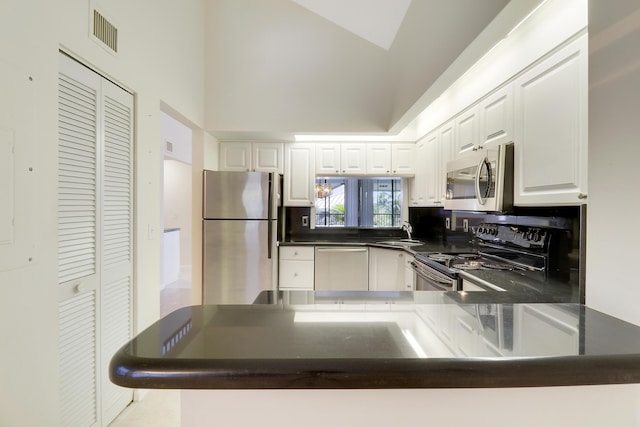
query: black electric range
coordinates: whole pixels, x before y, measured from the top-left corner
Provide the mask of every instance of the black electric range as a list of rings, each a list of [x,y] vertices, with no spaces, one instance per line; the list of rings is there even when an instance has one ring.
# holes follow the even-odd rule
[[[502,270],[524,270],[539,275],[543,279],[549,275],[558,276],[569,274],[568,248],[568,238],[562,230],[549,228],[526,226],[482,223],[473,230],[473,252],[420,252],[415,254],[413,266],[417,274],[416,289],[451,290],[461,290],[459,271],[483,269]]]

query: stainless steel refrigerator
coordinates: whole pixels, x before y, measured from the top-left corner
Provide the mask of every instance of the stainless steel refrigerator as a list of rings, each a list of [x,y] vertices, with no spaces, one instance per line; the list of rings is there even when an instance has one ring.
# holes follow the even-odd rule
[[[205,169],[203,187],[203,303],[208,304],[248,304],[253,302],[262,290],[275,290],[277,282],[277,216],[279,201],[279,175],[270,173],[210,171]]]

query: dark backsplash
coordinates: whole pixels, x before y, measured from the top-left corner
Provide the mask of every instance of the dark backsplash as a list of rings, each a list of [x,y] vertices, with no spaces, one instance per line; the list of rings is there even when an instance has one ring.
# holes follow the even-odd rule
[[[515,224],[554,228],[565,230],[571,245],[569,257],[572,261],[572,267],[577,267],[580,257],[580,249],[581,229],[584,234],[586,208],[573,206],[567,207],[514,208],[513,212],[506,215],[473,212],[451,211],[440,208],[409,208],[409,221],[413,229],[412,237],[434,244],[468,244],[472,237],[472,230],[481,223]],[[282,224],[280,238],[286,241],[297,240],[325,240],[388,237],[406,237],[406,233],[398,228],[312,228],[302,225],[304,216],[308,217],[310,222],[311,209],[306,207],[285,207],[281,212],[285,220]],[[468,225],[468,230],[464,231],[464,219]],[[447,218],[450,224],[447,229]]]

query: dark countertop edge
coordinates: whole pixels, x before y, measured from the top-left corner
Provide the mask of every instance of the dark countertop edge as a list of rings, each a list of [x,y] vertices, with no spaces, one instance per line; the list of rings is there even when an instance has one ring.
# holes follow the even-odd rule
[[[109,370],[111,381],[117,385],[130,388],[191,389],[343,389],[452,388],[501,388],[623,384],[640,383],[640,354],[619,355],[569,356],[503,359],[475,358],[454,360],[445,358],[419,359],[286,359],[210,360],[185,359],[157,360],[131,357],[122,349],[113,357]]]

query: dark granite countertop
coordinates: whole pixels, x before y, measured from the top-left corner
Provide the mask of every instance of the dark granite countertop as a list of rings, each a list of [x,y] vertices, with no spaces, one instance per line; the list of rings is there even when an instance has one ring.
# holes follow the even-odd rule
[[[452,293],[451,298],[461,303],[500,302],[512,303],[539,302],[559,303],[564,302],[579,302],[580,300],[577,272],[567,279],[541,278],[539,274],[521,270],[510,271],[487,269],[460,271],[461,277],[474,281],[487,282],[508,292],[493,291],[483,292],[471,292],[470,295]],[[458,243],[445,245],[440,243],[425,242],[421,245],[411,246],[399,246],[384,244],[385,241],[397,241],[401,238],[387,237],[377,237],[368,239],[358,238],[335,240],[321,240],[315,239],[281,242],[280,246],[302,246],[306,245],[315,246],[361,246],[378,247],[388,249],[403,250],[413,255],[422,252],[476,252],[472,246]]]
[[[640,328],[579,304],[462,304],[449,297],[452,293],[430,292],[330,292],[290,291],[263,295],[262,304],[217,306],[213,305],[188,307],[175,311],[146,329],[115,354],[110,364],[110,378],[118,385],[135,388],[236,389],[309,388],[478,388],[640,383]]]

